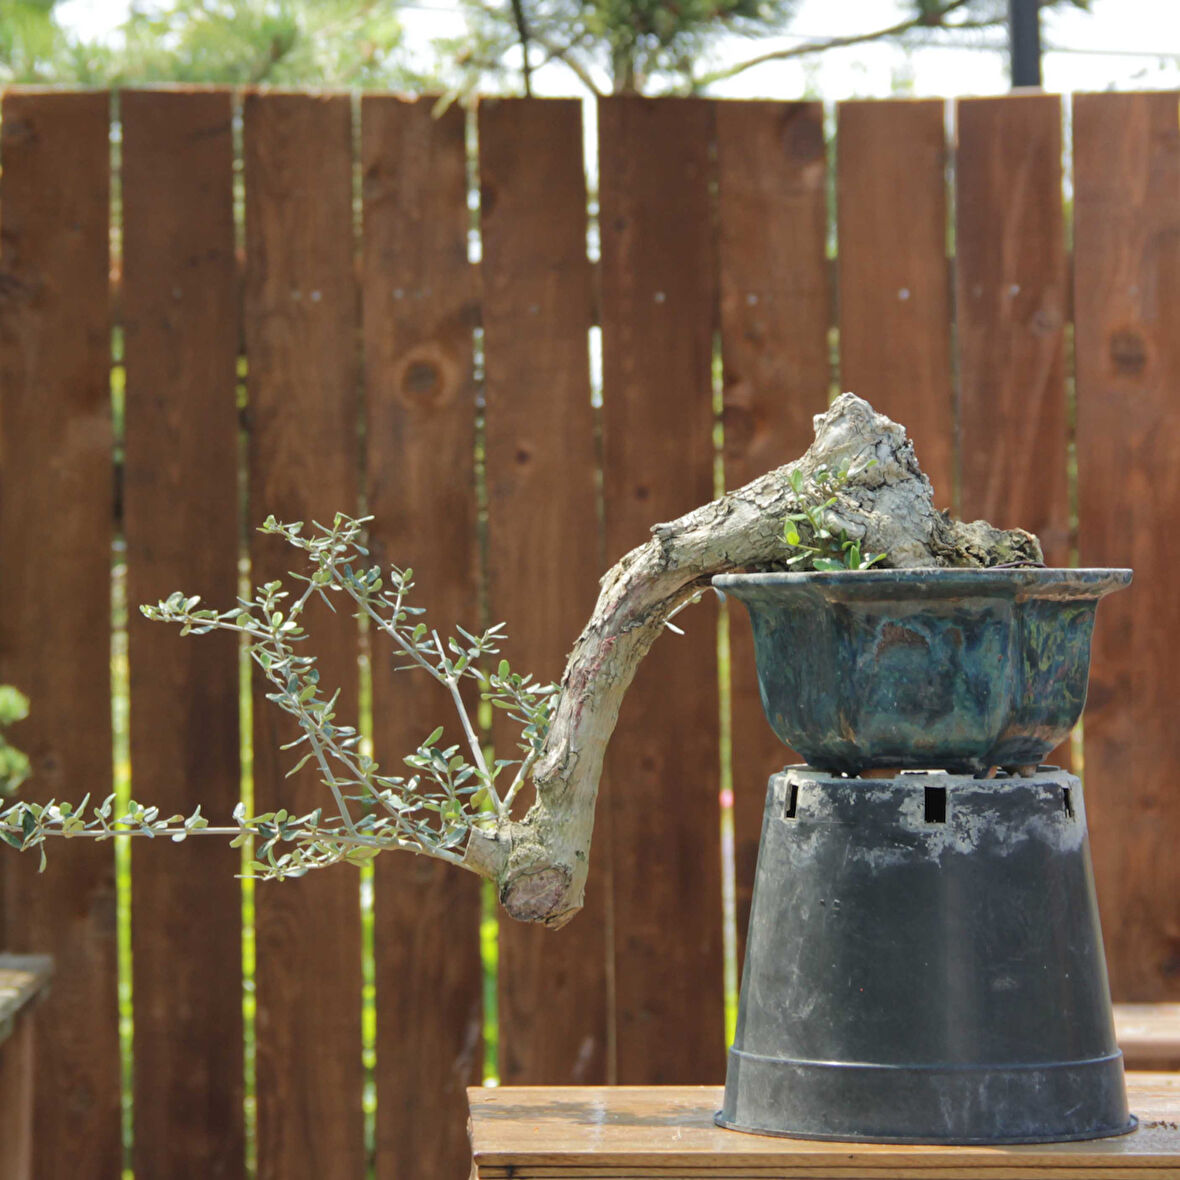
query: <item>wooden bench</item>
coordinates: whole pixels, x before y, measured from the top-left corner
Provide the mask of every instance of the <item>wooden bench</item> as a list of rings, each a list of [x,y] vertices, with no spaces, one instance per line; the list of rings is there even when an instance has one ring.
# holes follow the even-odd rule
[[[1116,1004],[1114,1008],[1116,1035],[1129,1070],[1180,1070],[1180,1004]]]
[[[721,1130],[712,1121],[722,1097],[721,1087],[522,1087],[469,1090],[474,1179],[483,1180],[760,1180],[910,1180],[954,1178],[962,1180],[1174,1180],[1180,1177],[1180,1074],[1148,1073],[1128,1075],[1130,1106],[1140,1119],[1139,1129],[1127,1135],[1078,1143],[984,1147],[950,1147],[833,1143],[766,1137]]]
[[[32,1180],[32,1119],[34,1062],[32,1004],[47,988],[52,971],[52,960],[45,956],[21,956],[0,954],[0,1180]]]

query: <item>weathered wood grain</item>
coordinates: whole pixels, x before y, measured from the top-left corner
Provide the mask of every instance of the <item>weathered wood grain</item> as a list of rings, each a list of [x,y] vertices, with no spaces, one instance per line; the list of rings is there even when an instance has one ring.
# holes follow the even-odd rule
[[[1180,1071],[1180,1004],[1115,1004],[1114,1009],[1116,1036],[1128,1069],[1135,1070]]]
[[[34,776],[21,792],[26,799],[103,799],[111,790],[110,597],[113,462],[110,416],[110,325],[108,307],[109,171],[109,99],[104,93],[8,92],[3,98],[0,291],[0,549],[5,556],[0,586],[0,682],[14,684],[31,698],[33,712],[12,733],[13,741],[30,755]],[[96,843],[53,847],[46,873],[38,875],[36,854],[3,857],[6,950],[51,953],[57,966],[57,982],[46,1006],[38,1053],[34,1127],[37,1178],[106,1179],[121,1171],[120,1076],[116,994],[116,902],[112,844]]]
[[[19,1016],[10,1032],[0,1028],[0,1145],[0,1180],[34,1180],[33,1163],[33,1108],[35,1085],[35,1067],[34,1018],[32,1012]]]
[[[0,953],[0,1038],[7,1034],[15,1017],[47,992],[53,973],[53,961],[48,955],[19,955]]]
[[[46,992],[53,973],[52,960],[47,956],[21,956],[0,953],[0,1145],[0,1180],[33,1180],[33,1106],[35,1087],[36,1005]]]
[[[510,640],[503,648],[513,667],[546,681],[560,678],[565,655],[593,607],[600,570],[594,423],[591,403],[588,334],[591,323],[591,273],[586,250],[587,195],[583,169],[581,105],[576,101],[503,100],[481,103],[479,123],[488,521],[489,612],[494,620],[507,620]],[[500,1082],[566,1084],[607,1080],[609,840],[595,845],[586,906],[575,921],[556,933],[510,921],[501,921],[498,994]],[[517,728],[499,712],[493,732],[498,757],[517,758]]]
[[[1047,565],[1067,566],[1071,550],[1064,345],[1068,299],[1061,164],[1061,102],[1058,96],[1025,94],[998,98],[963,100],[957,103],[956,196],[956,267],[960,458],[960,513],[964,519],[984,518],[999,527],[1023,527],[1040,537]],[[1068,740],[1048,760],[1068,768],[1072,759]]]
[[[600,223],[604,393],[604,475],[606,558],[610,564],[647,538],[651,524],[673,518],[713,497],[712,348],[716,326],[716,264],[710,191],[714,109],[710,102],[613,97],[599,103]],[[710,1081],[723,1075],[723,1039],[718,778],[719,772],[715,608],[707,600],[677,617],[686,635],[666,634],[642,664],[622,709],[606,761],[612,858],[617,1080],[624,1083]]]
[[[1113,993],[1118,1000],[1151,1001],[1180,998],[1180,862],[1175,855],[1180,823],[1171,773],[1180,755],[1180,733],[1173,716],[1180,671],[1170,637],[1180,633],[1180,596],[1176,595],[1175,572],[1180,566],[1180,535],[1174,525],[1180,510],[1180,420],[1175,411],[1175,390],[1180,382],[1180,339],[1174,316],[1180,304],[1180,135],[1176,93],[1082,95],[1074,100],[1075,287],[1080,563],[1134,567],[1135,584],[1101,608],[1095,632],[1090,697],[1084,719],[1087,795],[1097,882]]]
[[[1023,527],[1040,536],[1048,565],[1068,564],[1070,541],[1064,353],[1067,283],[1061,168],[1061,102],[1056,95],[1021,95],[960,101],[957,105],[956,225],[957,329],[962,449],[961,510],[965,519],[985,518],[998,527]]]
[[[812,442],[812,416],[827,407],[830,374],[828,335],[831,305],[826,254],[826,167],[822,103],[718,103],[717,142],[719,201],[720,328],[723,369],[724,474],[727,488],[739,487],[776,466],[800,456]],[[742,962],[768,775],[799,758],[774,736],[761,707],[749,621],[741,604],[729,603],[731,724],[738,962]]]
[[[413,568],[418,602],[444,634],[456,623],[474,632],[478,625],[476,534],[472,292],[467,255],[465,113],[456,105],[436,120],[429,97],[413,103],[367,96],[362,103],[362,154],[364,209],[364,338],[367,402],[367,492],[374,560]],[[377,1175],[400,1180],[462,1176],[466,1154],[462,1089],[482,1076],[480,882],[452,867],[423,857],[385,855],[375,865],[377,1028]],[[394,672],[394,655],[379,636],[372,637],[374,748],[379,762],[396,764],[442,722],[453,735],[458,727],[450,697],[422,674]]]
[[[357,377],[359,313],[353,263],[351,119],[348,97],[249,93],[244,100],[246,223],[246,333],[250,427],[248,516],[253,525],[272,513],[280,520],[330,520],[336,511],[356,514],[358,498]],[[364,1165],[362,1108],[360,927],[358,873],[344,864],[295,882],[261,884],[256,891],[258,1176],[290,1179],[360,1175]],[[256,672],[253,715],[255,807],[262,812],[284,807],[299,815],[325,803],[325,789],[310,766],[289,780],[284,776],[293,756],[278,749],[298,731],[269,701]],[[316,604],[307,621],[323,684],[341,687],[340,719],[357,717],[357,627],[350,615]],[[254,536],[250,549],[254,584],[285,576],[294,554],[277,539]]]
[[[943,100],[849,101],[838,105],[837,166],[839,329],[841,387],[869,400],[875,408],[905,425],[916,446],[918,459],[934,485],[938,505],[951,506],[954,488],[954,446],[949,275],[947,270],[946,137]]]
[[[121,95],[123,210],[123,320],[126,374],[124,487],[130,682],[130,747],[134,796],[172,813],[190,814],[198,804],[215,821],[226,822],[239,796],[238,655],[233,636],[216,633],[196,641],[142,617],[137,607],[181,589],[222,607],[237,595],[238,531],[236,369],[239,310],[234,259],[232,101],[229,91],[128,91]],[[193,841],[182,844],[140,841],[132,849],[135,1171],[141,1177],[240,1176],[244,1168],[241,966],[241,902],[238,852],[225,842]]]
[[[736,1133],[715,1127],[713,1117],[723,1098],[720,1087],[616,1087],[516,1088],[469,1091],[475,1169],[478,1177],[550,1178],[566,1176],[590,1180],[601,1177],[761,1177],[765,1180],[813,1180],[823,1176],[846,1180],[910,1180],[942,1178],[1005,1180],[1064,1180],[1084,1176],[1096,1180],[1164,1180],[1180,1167],[1180,1075],[1146,1073],[1128,1076],[1128,1099],[1142,1121],[1134,1134],[1083,1142],[996,1147],[903,1145],[828,1142]]]

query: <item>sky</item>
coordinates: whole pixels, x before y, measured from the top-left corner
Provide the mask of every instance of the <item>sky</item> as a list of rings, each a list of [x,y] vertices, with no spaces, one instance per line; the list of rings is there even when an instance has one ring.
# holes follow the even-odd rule
[[[726,97],[797,98],[805,94],[830,100],[906,93],[922,97],[996,94],[1008,90],[1006,44],[1002,32],[959,36],[954,45],[926,46],[907,51],[893,44],[867,45],[829,52],[804,62],[779,62],[758,67],[711,89],[710,94]],[[1046,13],[1042,23],[1044,89],[1057,92],[1115,89],[1162,89],[1180,87],[1180,0],[1093,0],[1091,14],[1073,10]],[[894,0],[801,0],[791,37],[748,40],[732,37],[718,50],[717,64],[721,65],[808,39],[858,33],[897,22],[903,8]],[[400,8],[409,44],[427,50],[433,37],[462,35],[463,22],[454,0],[410,0]],[[66,0],[58,10],[64,23],[86,36],[110,36],[127,12],[128,0]],[[549,95],[580,94],[579,86],[561,66],[549,66],[535,78],[536,92]]]

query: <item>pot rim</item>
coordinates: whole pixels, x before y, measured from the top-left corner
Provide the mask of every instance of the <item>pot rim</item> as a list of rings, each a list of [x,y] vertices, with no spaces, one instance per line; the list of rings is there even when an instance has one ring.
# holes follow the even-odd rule
[[[923,567],[917,568],[828,571],[740,573],[715,575],[711,580],[713,588],[741,599],[744,591],[784,589],[817,592],[826,597],[896,597],[916,590],[936,597],[965,594],[975,596],[991,594],[998,597],[1071,598],[1096,599],[1129,585],[1134,574],[1130,568],[1076,567],[1006,567],[972,568]]]

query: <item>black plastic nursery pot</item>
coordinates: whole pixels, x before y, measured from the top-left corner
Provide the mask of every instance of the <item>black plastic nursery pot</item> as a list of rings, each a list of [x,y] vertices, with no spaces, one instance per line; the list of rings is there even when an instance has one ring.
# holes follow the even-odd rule
[[[738,1129],[828,1138],[954,1143],[1018,1142],[1098,1137],[1130,1130],[1121,1059],[1115,1040],[1089,853],[1081,783],[1073,776],[1048,767],[1031,777],[982,779],[925,772],[862,781],[794,767],[770,779],[750,922],[736,1038],[730,1054],[722,1125]]]
[[[754,621],[764,705],[772,720],[794,706],[780,697],[825,643],[849,657],[856,681],[837,694],[845,715],[822,702],[805,706],[822,719],[799,746],[821,765],[788,768],[769,782],[749,929],[738,1021],[719,1124],[736,1130],[827,1139],[976,1144],[1059,1141],[1116,1135],[1133,1129],[1114,1031],[1080,781],[1055,767],[1028,765],[1034,746],[1022,745],[1011,775],[987,761],[1014,734],[1052,746],[1069,730],[1084,700],[1094,606],[1101,595],[1129,582],[1129,571],[964,571],[1002,576],[970,583],[967,602],[933,571],[933,591],[910,570],[818,575],[749,575],[754,593],[747,598],[740,574],[715,583],[749,603]],[[914,742],[890,735],[887,713],[895,710],[902,734],[916,726],[915,702],[939,723],[939,751],[910,757]],[[768,626],[764,615],[798,610],[811,617],[809,628]],[[837,581],[827,620],[808,579]],[[1031,702],[1021,683],[1033,678],[1043,698],[1058,683],[1060,700]],[[1038,730],[1027,722],[1029,703],[1057,721]],[[892,777],[850,777],[849,763],[878,768]],[[1022,616],[1030,587],[1036,616],[1032,635]],[[783,632],[809,641],[783,648]],[[940,684],[948,703],[923,690]],[[769,593],[766,579],[791,579]],[[898,595],[901,579],[918,589]]]

